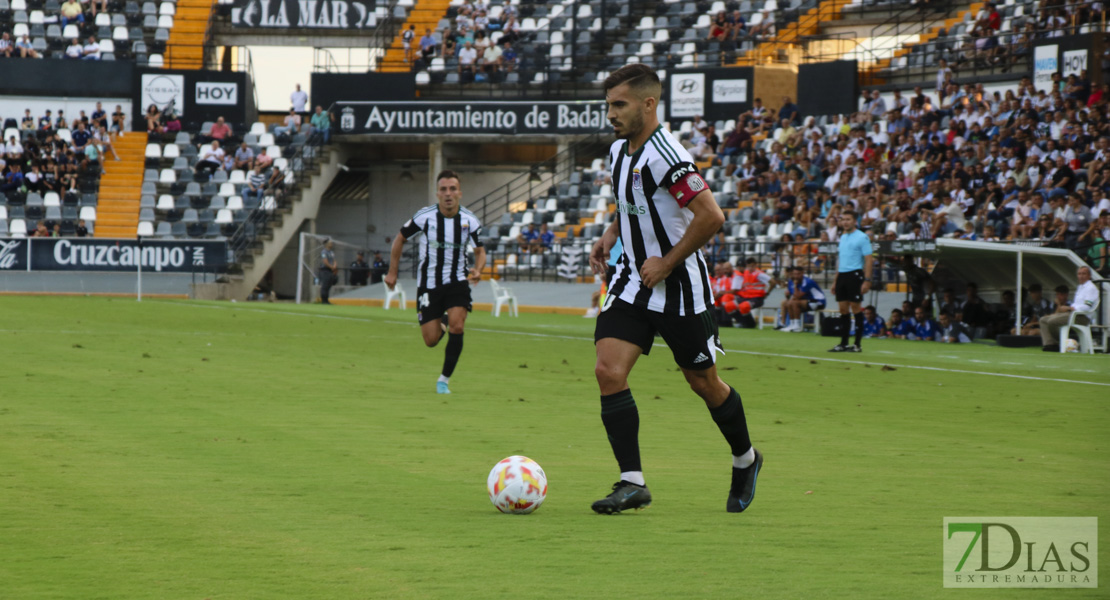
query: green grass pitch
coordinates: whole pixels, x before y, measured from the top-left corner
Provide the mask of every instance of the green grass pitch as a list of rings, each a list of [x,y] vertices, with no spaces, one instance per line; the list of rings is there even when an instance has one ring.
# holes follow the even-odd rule
[[[473,313],[450,397],[433,394],[443,351],[422,346],[413,313],[364,308],[8,296],[0,316],[5,361],[0,379],[0,597],[8,599],[483,598],[1012,598],[1107,598],[1107,589],[1030,592],[943,589],[940,527],[949,516],[1110,516],[1110,364],[1106,356],[1046,355],[1038,351],[878,340],[865,342],[863,355],[829,355],[834,340],[803,334],[726,330],[718,368],[744,399],[752,437],[767,459],[752,509],[739,515],[724,512],[730,465],[728,449],[700,400],[689,391],[665,347],[640,360],[630,382],[641,413],[641,450],[655,505],[645,512],[598,516],[588,509],[618,476],[599,417],[590,319],[525,314],[517,319]],[[497,459],[524,453],[544,466],[551,486],[543,508],[529,516],[500,515],[487,500],[485,477]]]

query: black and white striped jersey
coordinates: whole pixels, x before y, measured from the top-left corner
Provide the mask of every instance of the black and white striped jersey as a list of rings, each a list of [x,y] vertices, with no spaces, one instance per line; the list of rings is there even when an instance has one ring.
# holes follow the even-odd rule
[[[401,229],[401,234],[407,240],[418,234],[424,234],[419,244],[418,287],[424,289],[434,289],[438,287],[467,280],[467,251],[469,246],[482,247],[480,237],[481,223],[473,213],[462,207],[453,218],[446,218],[439,210],[438,205],[432,205],[417,212]]]
[[[623,251],[610,284],[610,294],[636,306],[667,314],[684,315],[700,314],[714,304],[707,265],[700,249],[675,268],[667,279],[653,288],[643,286],[639,273],[644,261],[651,256],[662,257],[683,237],[694,215],[686,206],[696,194],[706,187],[698,172],[691,156],[665,129],[659,127],[642,147],[631,156],[627,154],[628,141],[620,139],[610,147],[610,163]]]

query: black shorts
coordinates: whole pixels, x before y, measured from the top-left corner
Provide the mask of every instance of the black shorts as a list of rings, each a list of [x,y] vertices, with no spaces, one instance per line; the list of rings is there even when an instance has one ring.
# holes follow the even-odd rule
[[[862,302],[863,297],[862,292],[862,285],[864,281],[864,275],[863,270],[857,270],[853,271],[838,273],[836,281],[836,287],[834,291],[837,302]]]
[[[649,355],[657,331],[671,350],[676,364],[684,369],[703,370],[715,365],[717,351],[723,352],[719,337],[717,324],[712,312],[708,310],[696,315],[685,316],[669,315],[634,306],[618,298],[613,298],[612,302],[598,316],[595,328],[595,343],[604,338],[615,338],[632,343],[640,347],[644,355]]]
[[[418,288],[417,295],[417,309],[418,321],[421,325],[441,318],[448,309],[455,307],[465,307],[469,313],[472,309],[471,287],[468,281],[461,281],[432,289]]]

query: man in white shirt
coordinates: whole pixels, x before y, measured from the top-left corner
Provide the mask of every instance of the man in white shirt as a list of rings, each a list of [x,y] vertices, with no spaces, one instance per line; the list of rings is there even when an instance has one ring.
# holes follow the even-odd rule
[[[460,73],[465,70],[472,72],[473,74],[478,54],[476,49],[470,41],[466,41],[463,48],[458,50],[459,68]]]
[[[225,154],[218,140],[214,140],[211,145],[203,150],[200,158],[195,167],[195,172],[198,174],[205,171],[209,174],[213,173],[222,166]]]
[[[301,84],[296,84],[294,92],[293,91],[290,97],[293,110],[297,113],[305,113],[308,99],[307,94],[301,88]]]
[[[87,42],[83,48],[82,53],[82,59],[87,60],[100,60],[101,56],[101,53],[99,44],[94,36],[89,36]]]
[[[1043,343],[1043,351],[1056,352],[1060,351],[1060,341],[1058,337],[1060,328],[1068,323],[1072,312],[1080,313],[1076,316],[1075,323],[1079,325],[1089,325],[1099,305],[1099,290],[1091,280],[1091,271],[1089,267],[1083,266],[1077,270],[1077,276],[1079,283],[1073,301],[1071,305],[1062,304],[1057,307],[1056,313],[1040,317],[1040,331]]]
[[[73,38],[69,46],[66,47],[65,54],[66,58],[73,59],[81,59],[83,56],[84,50],[77,38]]]

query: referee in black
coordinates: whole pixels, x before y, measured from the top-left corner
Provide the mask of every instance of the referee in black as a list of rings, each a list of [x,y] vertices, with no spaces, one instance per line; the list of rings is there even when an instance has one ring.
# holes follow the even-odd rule
[[[873,265],[873,258],[870,238],[857,228],[857,213],[849,210],[841,213],[838,222],[843,233],[839,237],[838,258],[838,272],[833,284],[833,289],[840,309],[841,343],[828,351],[833,352],[861,352],[860,344],[863,332],[863,316],[861,305],[864,295],[869,292]],[[848,344],[853,314],[855,318],[855,333],[854,344]]]

